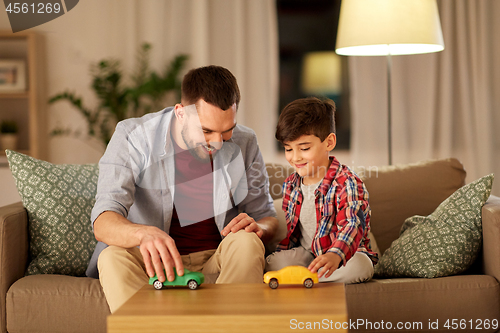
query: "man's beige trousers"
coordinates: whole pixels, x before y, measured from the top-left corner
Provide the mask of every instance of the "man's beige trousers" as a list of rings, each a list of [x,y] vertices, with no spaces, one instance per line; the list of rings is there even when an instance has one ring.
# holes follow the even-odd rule
[[[255,233],[241,230],[236,233],[231,233],[223,239],[216,250],[203,251],[181,256],[184,267],[192,271],[199,271],[206,275],[220,274],[215,283],[262,283],[265,263],[264,256],[265,251],[263,243]],[[149,278],[146,273],[143,259],[138,247],[126,249],[114,246],[110,246],[101,252],[98,260],[99,278],[112,314],[116,310],[148,282]]]

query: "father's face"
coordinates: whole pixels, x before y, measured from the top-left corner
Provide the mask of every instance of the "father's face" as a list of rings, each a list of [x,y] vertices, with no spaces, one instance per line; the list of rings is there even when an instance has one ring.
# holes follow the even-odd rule
[[[223,142],[229,140],[232,136],[233,131],[236,124],[236,104],[233,104],[228,110],[223,110],[201,99],[195,104],[197,112],[192,109],[186,112],[187,119],[183,123],[181,134],[183,141],[193,156],[202,161],[209,161],[217,152],[222,146]],[[189,106],[186,108],[193,108],[193,106]]]

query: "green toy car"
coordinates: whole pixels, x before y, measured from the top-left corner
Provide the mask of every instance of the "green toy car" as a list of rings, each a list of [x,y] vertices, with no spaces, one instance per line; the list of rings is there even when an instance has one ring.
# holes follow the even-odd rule
[[[199,272],[192,272],[184,268],[184,276],[178,276],[175,267],[172,269],[174,270],[175,278],[172,282],[167,280],[164,282],[159,281],[156,275],[149,279],[149,284],[154,286],[155,289],[160,290],[165,286],[187,286],[189,289],[194,290],[200,285],[204,282],[204,275]]]

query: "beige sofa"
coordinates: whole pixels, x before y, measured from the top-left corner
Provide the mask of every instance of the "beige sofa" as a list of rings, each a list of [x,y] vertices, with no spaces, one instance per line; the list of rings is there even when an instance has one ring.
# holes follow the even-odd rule
[[[470,270],[461,275],[432,279],[401,278],[397,279],[375,279],[366,283],[346,286],[348,313],[352,331],[379,332],[390,322],[394,331],[398,324],[408,327],[413,326],[415,332],[429,331],[429,324],[438,321],[440,329],[433,332],[448,331],[443,325],[448,320],[466,321],[484,329],[480,331],[498,331],[491,328],[491,319],[500,319],[500,198],[491,196],[483,209],[483,253]],[[0,332],[106,332],[106,320],[109,310],[98,280],[87,278],[56,275],[24,276],[28,258],[28,223],[27,214],[21,203],[0,207]],[[372,230],[380,252],[384,252],[399,235],[399,230],[405,218],[414,215],[428,215],[447,197],[465,183],[465,172],[462,166],[455,158],[393,167],[357,169],[358,174],[363,178],[369,191],[372,210]],[[280,185],[291,169],[278,165],[267,165],[271,183],[270,188],[276,207],[280,208]],[[275,242],[284,235],[286,229],[283,212],[279,212],[280,230]],[[485,318],[490,320],[490,330],[486,329]]]

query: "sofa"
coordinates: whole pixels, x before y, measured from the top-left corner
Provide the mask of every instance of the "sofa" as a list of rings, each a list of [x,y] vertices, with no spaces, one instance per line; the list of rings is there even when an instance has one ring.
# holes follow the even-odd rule
[[[471,326],[479,328],[484,332],[498,331],[491,321],[500,319],[500,198],[491,195],[482,209],[483,244],[479,256],[471,267],[461,274],[436,278],[375,278],[368,282],[345,286],[350,332],[380,332],[393,330],[423,332],[428,331],[441,332],[456,328],[470,331]],[[30,256],[29,251],[28,214],[22,203],[0,207],[0,332],[106,332],[106,318],[110,313],[102,290],[98,280],[92,278],[50,274],[25,275]],[[398,237],[402,225],[406,218],[415,215],[425,216],[433,212],[439,204],[464,184],[466,173],[461,163],[455,159],[443,159],[404,165],[377,167],[360,167],[354,168],[365,183],[369,192],[372,211],[371,228],[374,248],[382,255]],[[270,192],[273,197],[280,222],[278,233],[268,251],[286,234],[286,225],[281,207],[281,184],[292,168],[276,164],[267,164],[270,181]]]

